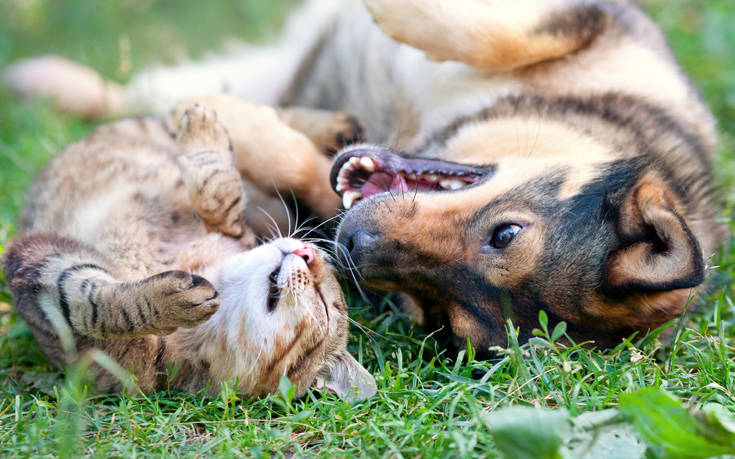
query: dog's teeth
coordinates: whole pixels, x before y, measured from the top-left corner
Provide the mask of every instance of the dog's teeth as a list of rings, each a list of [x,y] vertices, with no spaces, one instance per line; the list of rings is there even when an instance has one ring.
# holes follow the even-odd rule
[[[417,177],[415,173],[411,173],[407,175],[407,179],[408,178],[415,181],[416,179],[417,181]]]
[[[348,173],[352,170],[351,164],[348,160],[341,168],[338,174],[338,181],[342,181],[347,182],[347,177]]]
[[[465,184],[463,181],[456,179],[445,179],[440,181],[440,186],[445,189],[454,190],[461,188],[465,186]]]
[[[357,166],[360,162],[360,158],[356,157],[353,157],[349,159],[349,163],[353,166]]]
[[[360,192],[356,191],[346,191],[343,195],[343,205],[345,209],[350,209],[355,201],[361,197],[362,196]]]
[[[336,189],[337,192],[342,192],[345,188],[345,184],[341,183],[338,183],[335,189]]]
[[[369,172],[374,172],[375,170],[375,164],[373,160],[371,158],[367,157],[362,157],[359,161],[359,162],[363,169]]]
[[[436,182],[440,179],[439,178],[437,175],[433,174],[426,174],[428,175],[423,175],[422,178],[428,181],[432,182]]]

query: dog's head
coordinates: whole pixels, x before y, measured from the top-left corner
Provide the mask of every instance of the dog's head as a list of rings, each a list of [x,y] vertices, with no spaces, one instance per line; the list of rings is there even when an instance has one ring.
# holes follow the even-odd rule
[[[682,313],[693,287],[704,281],[704,256],[687,220],[682,193],[638,154],[622,159],[601,142],[556,124],[532,127],[539,137],[532,155],[509,153],[517,149],[517,137],[506,146],[498,124],[474,125],[442,145],[431,160],[401,155],[387,148],[362,145],[343,152],[336,160],[332,174],[332,186],[342,195],[348,211],[338,230],[337,248],[360,282],[373,289],[404,292],[419,304],[430,327],[448,325],[457,346],[469,339],[481,354],[491,345],[506,345],[505,324],[509,317],[521,330],[521,338],[526,340],[537,323],[538,311],[543,308],[553,321],[567,321],[570,336],[576,340],[593,340],[598,345],[612,345],[633,331],[653,328]],[[492,143],[480,139],[500,139]]]

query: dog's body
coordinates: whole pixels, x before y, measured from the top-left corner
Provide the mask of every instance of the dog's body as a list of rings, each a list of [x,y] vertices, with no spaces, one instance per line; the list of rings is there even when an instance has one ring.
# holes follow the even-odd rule
[[[632,332],[657,326],[682,312],[693,288],[703,283],[706,263],[725,238],[725,230],[715,224],[717,210],[711,196],[709,162],[717,139],[712,116],[677,65],[657,27],[628,0],[516,0],[365,0],[366,9],[357,1],[314,0],[290,22],[283,40],[274,46],[209,63],[145,72],[124,89],[107,87],[107,105],[99,104],[89,113],[138,108],[144,103],[160,111],[182,96],[229,90],[255,102],[344,110],[358,117],[369,141],[393,147],[352,146],[337,157],[331,179],[347,207],[363,198],[343,219],[337,236],[368,287],[405,292],[421,318],[432,327],[448,324],[458,345],[469,339],[482,352],[493,344],[505,344],[505,318],[521,326],[523,339],[529,336],[541,308],[555,321],[566,320],[570,337],[609,346]]]

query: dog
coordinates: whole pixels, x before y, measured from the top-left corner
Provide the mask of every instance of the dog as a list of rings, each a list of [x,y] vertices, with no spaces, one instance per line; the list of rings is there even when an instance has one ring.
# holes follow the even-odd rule
[[[232,55],[172,68],[150,68],[123,87],[87,75],[87,97],[70,98],[73,112],[95,116],[142,110],[165,111],[183,96],[229,91],[257,103],[346,111],[358,119],[369,142],[347,146],[335,157],[329,177],[313,182],[313,188],[333,187],[348,210],[340,221],[335,239],[337,253],[362,285],[376,290],[401,292],[405,305],[429,329],[444,329],[447,346],[460,347],[469,341],[482,358],[492,346],[505,345],[508,320],[518,327],[521,343],[529,338],[543,309],[552,324],[564,321],[571,341],[588,341],[599,347],[613,346],[632,333],[650,330],[681,314],[706,276],[708,263],[727,238],[727,230],[716,222],[718,207],[713,195],[710,161],[717,142],[714,118],[679,67],[659,29],[633,1],[623,0],[344,0],[312,0],[291,18],[281,39],[271,46],[234,51]],[[54,88],[38,89],[46,68],[40,61],[28,61],[11,68],[6,81],[22,92],[61,95]],[[85,69],[75,67],[62,73],[79,82]]]

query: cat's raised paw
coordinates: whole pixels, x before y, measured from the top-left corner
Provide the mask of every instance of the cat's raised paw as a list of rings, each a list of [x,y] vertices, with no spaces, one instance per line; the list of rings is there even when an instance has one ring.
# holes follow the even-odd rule
[[[218,121],[218,117],[216,111],[201,103],[197,103],[186,110],[181,118],[177,138],[180,145],[189,151],[193,149],[200,150],[216,149],[228,151],[231,150],[230,139],[226,128]]]
[[[220,302],[219,294],[208,280],[200,276],[181,271],[168,271],[151,277],[147,280],[148,296],[160,319],[160,328],[164,331],[169,331],[178,327],[189,328],[196,326],[205,321],[218,310]]]

